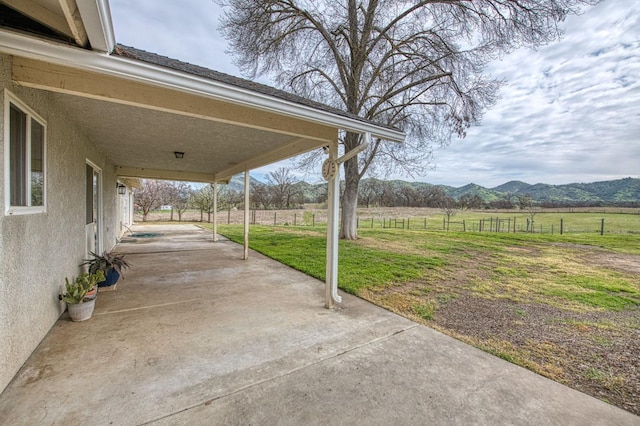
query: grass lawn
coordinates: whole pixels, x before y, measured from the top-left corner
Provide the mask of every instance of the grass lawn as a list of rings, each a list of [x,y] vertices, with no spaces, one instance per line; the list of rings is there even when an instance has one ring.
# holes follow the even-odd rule
[[[640,415],[640,282],[640,235],[634,234],[509,234],[361,228],[359,241],[339,241],[339,286],[344,290],[515,363]],[[277,227],[251,226],[249,247],[321,280],[325,277],[325,228],[283,226]],[[236,242],[242,242],[243,228],[237,225],[219,225],[219,232]]]

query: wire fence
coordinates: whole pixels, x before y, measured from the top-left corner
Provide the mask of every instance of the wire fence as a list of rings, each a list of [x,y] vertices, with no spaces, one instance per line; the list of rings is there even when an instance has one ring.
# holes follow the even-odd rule
[[[465,217],[447,217],[441,213],[422,216],[402,217],[385,217],[383,213],[371,214],[360,214],[357,219],[357,228],[362,229],[389,229],[463,232],[518,233],[553,234],[584,233],[598,234],[621,233],[640,234],[640,213],[611,213],[595,214],[563,212],[559,213],[544,213],[533,216],[522,215],[511,215],[503,213],[472,217],[473,212],[466,212]],[[249,222],[253,225],[280,226],[327,226],[327,211],[322,209],[307,210],[299,209],[297,210],[249,210]],[[230,209],[218,212],[218,224],[244,224],[244,210]],[[214,216],[192,211],[182,214],[182,221],[196,221],[211,222]],[[163,212],[150,215],[150,221],[169,220],[168,213]]]

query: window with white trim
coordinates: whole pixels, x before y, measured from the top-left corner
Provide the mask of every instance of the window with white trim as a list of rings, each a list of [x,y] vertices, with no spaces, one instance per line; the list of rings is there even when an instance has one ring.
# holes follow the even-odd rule
[[[6,213],[10,215],[19,214],[40,213],[45,211],[46,193],[45,147],[46,141],[46,123],[25,105],[5,92],[5,195]]]

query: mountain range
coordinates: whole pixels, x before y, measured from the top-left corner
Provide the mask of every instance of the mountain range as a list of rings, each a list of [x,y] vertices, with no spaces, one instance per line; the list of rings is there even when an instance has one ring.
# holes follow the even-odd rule
[[[458,188],[443,186],[445,193],[457,199],[465,194],[478,195],[485,201],[489,202],[507,195],[520,196],[529,195],[536,202],[583,202],[592,203],[596,202],[607,203],[617,203],[636,202],[640,201],[640,179],[629,178],[624,179],[586,183],[575,183],[560,185],[542,184],[544,183],[530,184],[520,181],[511,181],[492,188],[486,188],[475,184],[471,184]]]
[[[478,196],[487,204],[506,197],[529,196],[536,202],[602,204],[640,203],[640,178],[627,177],[622,179],[589,183],[576,183],[557,185],[539,183],[535,184],[514,180],[492,188],[488,188],[472,183],[459,187],[432,184],[423,182],[409,182],[401,180],[383,181],[372,178],[362,180],[360,184],[361,191],[367,186],[367,182],[382,185],[389,185],[395,190],[400,190],[404,187],[409,187],[416,191],[422,191],[434,188],[440,188],[446,195],[459,200],[463,195]],[[306,197],[310,199],[323,192],[325,187],[324,183],[313,184],[305,182],[299,182]],[[235,190],[242,191],[243,185],[242,175],[233,177],[228,188]],[[252,177],[251,182],[260,182]]]

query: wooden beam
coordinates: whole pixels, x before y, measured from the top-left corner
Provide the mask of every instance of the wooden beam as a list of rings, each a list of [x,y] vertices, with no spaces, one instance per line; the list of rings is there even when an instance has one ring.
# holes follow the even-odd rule
[[[56,92],[129,105],[220,122],[315,140],[321,144],[335,139],[336,129],[332,127],[289,117],[268,111],[232,103],[206,96],[183,92],[178,87],[174,90],[124,78],[109,76],[98,73],[21,57],[14,57],[12,63],[13,81],[25,86]]]
[[[172,180],[192,182],[212,183],[216,182],[215,175],[211,174],[193,172],[152,169],[128,167],[116,166],[116,175],[120,178],[129,178],[134,179],[138,178],[145,179],[151,179]]]
[[[86,47],[88,46],[88,37],[80,13],[74,0],[59,0],[59,3],[71,32],[76,42],[79,46]]]

